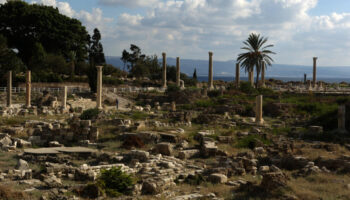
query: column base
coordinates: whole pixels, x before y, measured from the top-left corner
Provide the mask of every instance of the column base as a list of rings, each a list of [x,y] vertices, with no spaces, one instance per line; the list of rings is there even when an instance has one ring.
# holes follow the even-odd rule
[[[254,122],[258,125],[263,125],[264,124],[264,120],[262,119],[260,121],[256,121]]]

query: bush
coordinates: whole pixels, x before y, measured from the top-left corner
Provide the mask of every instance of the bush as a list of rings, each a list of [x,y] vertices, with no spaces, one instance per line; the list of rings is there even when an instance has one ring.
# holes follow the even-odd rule
[[[133,189],[134,181],[131,175],[127,174],[121,170],[121,167],[116,168],[114,167],[108,170],[101,170],[101,174],[97,181],[97,184],[107,195],[115,197],[122,195],[122,194],[129,195],[132,193]]]
[[[196,107],[208,108],[209,107],[215,106],[215,102],[214,102],[210,99],[206,100],[199,100],[195,102]]]
[[[247,94],[251,94],[256,93],[256,89],[252,86],[251,86],[250,82],[241,82],[240,84],[240,88],[241,92],[243,92]]]
[[[244,137],[238,140],[236,146],[236,147],[241,148],[248,148],[253,149],[258,146],[259,146],[259,142],[261,144],[267,145],[271,144],[271,141],[262,137],[263,136],[255,135],[251,135]]]
[[[97,108],[94,108],[86,110],[80,115],[80,119],[83,120],[89,120],[96,119],[99,113],[99,110]]]
[[[166,90],[166,91],[167,94],[177,92],[181,91],[180,90],[180,88],[178,86],[174,85],[169,85]]]
[[[120,78],[110,77],[103,77],[103,83],[106,84],[117,86],[123,84],[124,82],[125,81],[118,79]]]

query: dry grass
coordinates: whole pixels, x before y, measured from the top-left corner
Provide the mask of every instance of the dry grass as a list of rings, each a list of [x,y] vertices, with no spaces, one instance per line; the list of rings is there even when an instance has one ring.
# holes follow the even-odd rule
[[[308,145],[305,147],[301,148],[302,155],[312,160],[319,158],[317,157],[322,157],[330,159],[333,159],[338,158],[343,155],[350,155],[350,151],[348,150],[344,147],[340,145],[334,144],[331,145],[335,145],[336,149],[336,151],[328,151],[325,149],[320,149],[314,148]],[[299,141],[298,144],[302,144]],[[304,145],[305,143],[306,142],[302,142]]]
[[[307,177],[303,177],[295,179],[291,179],[288,185],[294,192],[297,197],[304,200],[312,200],[316,199],[331,200],[335,199],[350,200],[350,190],[347,186],[350,182],[350,175],[343,175],[325,174],[323,173],[315,175],[311,175]]]
[[[24,193],[19,191],[15,191],[11,188],[7,186],[1,185],[0,186],[0,199],[5,200],[23,200],[32,199],[29,196]]]
[[[16,166],[17,162],[17,158],[16,157],[17,153],[15,152],[0,152],[0,170],[3,170],[12,169]]]

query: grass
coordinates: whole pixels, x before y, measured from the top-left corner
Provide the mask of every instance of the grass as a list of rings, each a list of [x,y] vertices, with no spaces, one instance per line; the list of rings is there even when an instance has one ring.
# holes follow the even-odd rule
[[[4,171],[2,170],[12,169],[16,166],[17,162],[17,157],[16,159],[17,154],[14,152],[0,152],[0,170]]]
[[[319,199],[330,200],[337,199],[350,200],[350,190],[346,187],[350,182],[350,175],[338,175],[321,173],[316,175],[311,175],[305,178],[300,177],[296,179],[292,179],[288,184],[290,188],[294,191],[295,195],[300,199],[308,200]]]

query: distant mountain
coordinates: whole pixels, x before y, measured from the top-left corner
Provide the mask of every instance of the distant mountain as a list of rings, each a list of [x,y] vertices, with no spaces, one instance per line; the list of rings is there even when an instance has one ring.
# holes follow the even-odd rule
[[[273,66],[269,67],[266,73],[266,77],[286,77],[303,78],[305,72],[309,78],[313,77],[312,76],[312,65],[308,66],[289,65],[283,64],[273,64]],[[192,76],[194,70],[196,67],[198,76],[208,76],[208,60],[181,59],[180,62],[181,68],[181,72]],[[350,78],[350,67],[331,67],[333,66],[325,67],[317,67],[317,76],[325,78]],[[235,61],[213,61],[214,72],[214,76],[235,76]],[[120,57],[108,56],[106,58],[106,62],[120,68],[124,66],[123,62],[120,59]],[[176,58],[167,58],[167,65],[176,65]],[[246,77],[245,71],[241,69],[241,76]],[[158,61],[161,62],[161,60]]]

